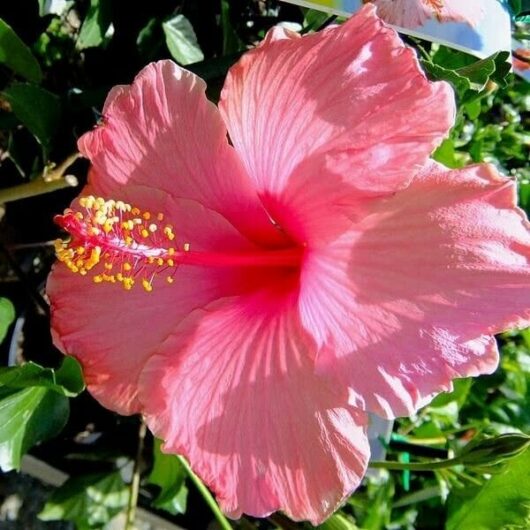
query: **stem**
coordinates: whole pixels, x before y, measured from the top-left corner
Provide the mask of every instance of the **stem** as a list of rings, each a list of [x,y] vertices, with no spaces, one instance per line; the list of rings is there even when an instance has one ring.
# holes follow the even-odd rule
[[[60,165],[53,169],[44,171],[41,176],[27,183],[0,190],[0,204],[6,203],[39,195],[79,185],[76,177],[72,175],[63,176],[67,168],[80,156],[77,152],[68,157]]]
[[[233,530],[231,525],[220,509],[212,495],[200,479],[192,470],[185,458],[178,455],[177,457],[184,468],[186,472],[213,513],[222,530]]]
[[[130,491],[126,517],[125,530],[134,530],[134,526],[136,515],[136,510],[139,492],[141,464],[145,438],[146,434],[146,423],[141,418],[138,434],[138,443],[136,456],[134,464],[132,480],[130,486]]]
[[[449,459],[440,461],[434,461],[419,463],[406,463],[391,461],[375,461],[369,463],[369,467],[379,469],[397,470],[402,471],[402,470],[419,471],[431,471],[439,469],[443,469],[455,466],[461,463],[458,458]]]

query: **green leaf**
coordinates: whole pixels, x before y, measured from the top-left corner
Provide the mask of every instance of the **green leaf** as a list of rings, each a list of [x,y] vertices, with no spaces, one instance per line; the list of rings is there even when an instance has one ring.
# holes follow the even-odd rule
[[[63,485],[54,492],[39,515],[40,519],[44,521],[61,520],[66,520],[74,522],[78,530],[88,530],[101,528],[126,507],[128,502],[129,491],[119,472],[115,471],[110,473],[91,474],[68,479]]]
[[[39,83],[42,79],[42,72],[39,64],[30,50],[7,23],[0,19],[0,63],[4,64],[14,72],[19,75],[32,82]]]
[[[39,16],[43,17],[50,14],[58,15],[62,15],[68,6],[71,2],[71,0],[38,0],[39,8]]]
[[[153,451],[154,462],[152,471],[147,479],[149,483],[160,487],[160,492],[153,502],[153,506],[157,508],[163,509],[173,514],[185,513],[186,507],[188,490],[185,484],[187,474],[180,461],[176,456],[162,453],[161,448],[161,440],[155,439]]]
[[[323,523],[317,527],[320,530],[359,530],[355,522],[351,520],[344,515],[340,513],[336,513],[333,515]]]
[[[464,404],[468,395],[473,381],[469,378],[467,379],[458,379],[453,382],[453,392],[444,392],[440,394],[430,403],[430,407],[443,407],[452,402],[456,401],[460,406]]]
[[[310,31],[315,31],[325,23],[330,16],[331,15],[327,12],[310,8],[306,11],[303,22],[303,33]]]
[[[30,387],[22,389],[18,389],[1,386],[0,394],[0,467],[4,472],[20,468],[21,458],[31,446],[57,435],[63,428],[68,418],[69,412],[69,404],[67,398],[43,387]]]
[[[221,24],[223,35],[223,56],[226,55],[237,52],[242,49],[243,49],[244,45],[232,26],[230,18],[230,2],[227,0],[221,0]]]
[[[498,530],[510,528],[512,530],[518,529],[523,530],[530,527],[530,482],[528,478],[530,474],[530,450],[526,450],[523,454],[511,460],[503,473],[495,475],[480,488],[468,488],[461,490],[454,490],[449,497],[449,514],[445,530]]]
[[[485,90],[489,82],[492,81],[502,86],[505,86],[505,79],[510,70],[509,53],[504,51],[498,52],[485,59],[477,61],[465,54],[441,46],[431,59],[423,59],[422,62],[427,71],[437,80],[444,80],[451,83],[460,97],[464,98],[467,92],[471,91],[476,94]]]
[[[19,366],[0,368],[0,467],[4,471],[19,468],[22,456],[34,445],[58,434],[66,423],[69,413],[69,403],[67,397],[76,395],[83,390],[84,386],[80,367],[76,360],[67,356],[57,371],[29,362]]]
[[[106,34],[111,24],[111,5],[109,0],[91,0],[89,8],[80,30],[76,45],[78,49],[82,49],[100,46],[105,40]]]
[[[56,370],[45,368],[33,362],[28,362],[18,366],[0,368],[0,387],[8,387],[11,389],[24,389],[28,387],[42,387],[66,397],[75,397],[85,388],[80,365],[73,357],[65,357],[60,368]]]
[[[12,111],[22,123],[32,133],[42,146],[46,156],[49,152],[53,138],[55,135],[60,122],[61,112],[60,101],[58,97],[50,92],[35,85],[27,83],[16,83],[5,89],[1,94],[9,104]]]
[[[190,22],[184,15],[178,15],[163,23],[162,25],[166,38],[166,44],[173,58],[182,65],[186,65],[201,61],[205,58],[199,46],[196,35]]]
[[[0,344],[4,339],[10,326],[13,322],[16,315],[14,307],[10,301],[6,298],[0,297]]]

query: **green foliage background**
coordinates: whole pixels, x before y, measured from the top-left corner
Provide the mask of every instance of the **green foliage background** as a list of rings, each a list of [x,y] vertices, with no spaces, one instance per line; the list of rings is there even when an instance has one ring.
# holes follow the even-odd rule
[[[101,409],[84,391],[79,366],[69,358],[59,368],[60,356],[51,346],[43,281],[54,259],[48,241],[58,234],[50,219],[67,205],[86,176],[86,163],[75,158],[76,139],[96,122],[106,94],[113,85],[128,83],[148,61],[171,57],[207,80],[209,97],[216,101],[227,69],[273,25],[280,21],[297,22],[305,33],[332,22],[322,13],[272,1],[252,0],[121,2],[117,0],[21,0],[0,5],[0,213],[2,225],[0,264],[0,337],[4,364],[24,361],[19,367],[0,368],[0,466],[4,472],[19,468],[27,450],[71,474],[67,482],[51,494],[39,517],[44,521],[69,520],[81,529],[105,528],[115,515],[127,512],[135,475],[141,479],[139,503],[188,528],[206,528],[213,518],[221,528],[261,529],[309,527],[276,515],[262,522],[248,518],[229,523],[182,459],[162,454],[159,441],[144,437],[137,418],[123,419]],[[503,359],[495,375],[456,382],[454,392],[440,396],[414,417],[395,421],[391,438],[384,441],[389,462],[376,465],[360,490],[321,528],[380,530],[406,529],[493,530],[530,528],[530,455],[526,433],[530,433],[530,330],[506,333],[499,338]],[[521,208],[530,210],[530,171],[529,164],[530,84],[510,74],[507,54],[499,53],[482,61],[445,47],[407,38],[408,45],[415,47],[429,77],[453,83],[459,104],[456,126],[433,156],[450,168],[483,161],[492,163],[519,182]],[[527,24],[530,6],[526,0],[512,0],[511,7],[520,22],[514,29],[519,40],[530,39]],[[18,323],[25,320],[22,346]]]

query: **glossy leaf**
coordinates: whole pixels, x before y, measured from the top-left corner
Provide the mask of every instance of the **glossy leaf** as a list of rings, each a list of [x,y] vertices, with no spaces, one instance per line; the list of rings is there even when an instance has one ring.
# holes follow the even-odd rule
[[[0,467],[4,472],[20,468],[21,459],[30,447],[59,433],[65,425],[69,414],[69,404],[67,398],[44,387],[32,386],[20,389],[0,385]]]
[[[530,527],[530,482],[528,478],[530,474],[530,450],[527,449],[523,454],[511,460],[503,473],[495,475],[480,488],[467,488],[463,490],[456,490],[449,496],[449,516],[445,530],[498,530],[507,528],[524,530]]]
[[[423,65],[434,79],[449,81],[462,99],[469,90],[475,93],[483,92],[490,81],[501,85],[505,85],[505,79],[510,70],[509,52],[498,52],[487,58],[478,61],[461,52],[457,52],[443,47],[430,59],[423,59]]]
[[[32,82],[39,83],[42,79],[42,72],[38,62],[30,50],[9,25],[0,18],[0,62],[17,74]]]
[[[63,485],[54,492],[39,515],[40,519],[44,521],[61,520],[67,520],[75,523],[77,530],[90,530],[104,527],[114,516],[124,510],[128,503],[129,491],[119,472],[115,471],[110,473],[102,473],[85,475],[68,479]]]
[[[111,24],[111,5],[109,0],[91,0],[89,8],[80,30],[78,39],[76,45],[79,49],[83,49],[93,47],[97,47],[103,43],[108,30]]]
[[[38,0],[39,6],[39,15],[42,17],[50,14],[57,15],[61,16],[66,9],[69,3],[69,0]]]
[[[161,450],[161,440],[155,439],[153,451],[154,462],[152,470],[148,478],[148,483],[158,486],[160,491],[153,503],[154,507],[165,510],[173,514],[181,513],[185,513],[186,509],[188,490],[186,486],[185,481],[187,474],[179,460],[175,455],[164,454]]]
[[[10,106],[12,111],[20,121],[32,133],[42,146],[46,155],[50,151],[52,141],[57,131],[61,116],[61,110],[60,101],[58,97],[50,92],[35,85],[27,83],[15,83],[2,92],[2,96],[6,99]]]
[[[49,390],[66,397],[74,397],[84,390],[84,384],[80,364],[72,357],[65,357],[60,368],[57,371],[50,368],[45,368],[32,362],[28,362],[19,366],[0,368],[0,387],[8,387],[11,389],[24,389],[28,387],[42,387]]]
[[[196,35],[190,22],[184,15],[177,15],[162,24],[166,39],[167,46],[173,58],[182,65],[186,65],[201,61],[205,58],[198,43]]]
[[[14,320],[16,315],[14,307],[12,303],[6,298],[0,297],[0,344],[4,339],[10,326]]]

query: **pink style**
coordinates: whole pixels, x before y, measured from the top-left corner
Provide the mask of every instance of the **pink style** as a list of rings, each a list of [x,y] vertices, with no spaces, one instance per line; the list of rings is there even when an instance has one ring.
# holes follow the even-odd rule
[[[377,6],[379,16],[386,22],[404,28],[413,29],[423,25],[429,20],[437,20],[440,22],[461,22],[474,26],[484,17],[484,8],[482,0],[362,0],[366,2],[370,1]]]
[[[105,406],[122,414],[142,413],[154,434],[164,440],[164,451],[184,455],[230,516],[265,516],[279,509],[295,520],[323,521],[358,487],[370,459],[366,433],[367,411],[389,418],[413,413],[440,392],[451,389],[451,379],[493,372],[499,358],[493,333],[530,323],[530,234],[527,220],[515,204],[515,184],[487,164],[451,171],[428,159],[452,127],[456,107],[450,85],[427,81],[413,52],[375,14],[374,6],[366,6],[346,23],[305,37],[277,27],[229,71],[218,108],[205,98],[205,82],[168,60],[148,65],[130,85],[113,88],[104,107],[102,123],[79,140],[79,149],[92,163],[89,186],[58,221],[73,234],[70,242],[58,245],[59,260],[48,281],[55,344],[81,361],[90,392]]]

